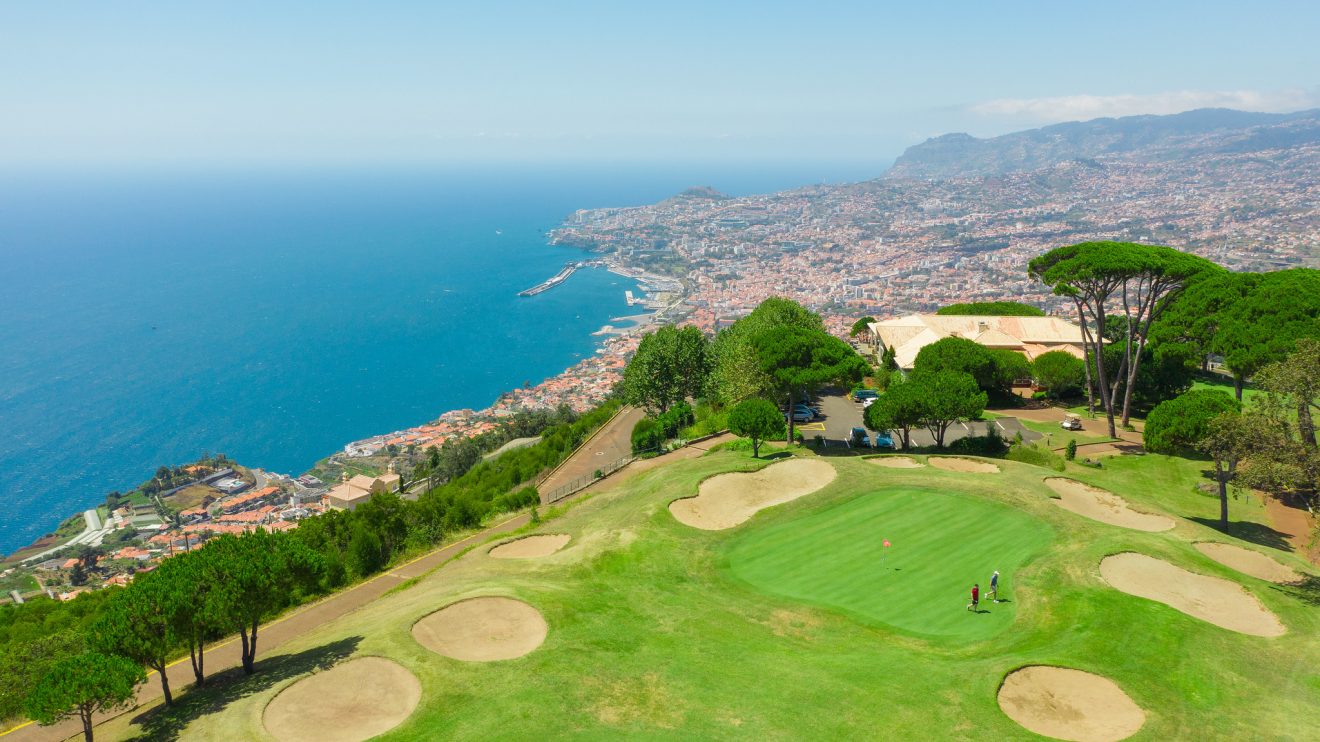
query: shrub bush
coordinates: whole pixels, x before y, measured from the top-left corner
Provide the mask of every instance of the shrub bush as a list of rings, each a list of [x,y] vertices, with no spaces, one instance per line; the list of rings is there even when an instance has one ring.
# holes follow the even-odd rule
[[[1061,472],[1065,470],[1066,465],[1063,459],[1051,451],[1033,446],[1025,445],[1015,445],[1010,447],[1005,457],[1006,459],[1051,469]]]
[[[1003,456],[1008,447],[1001,436],[992,428],[989,435],[962,438],[948,445],[946,450],[951,453],[968,455],[992,457],[999,457]]]
[[[657,450],[663,442],[665,437],[663,428],[657,420],[648,417],[638,421],[631,434],[631,442],[633,453],[637,454]]]

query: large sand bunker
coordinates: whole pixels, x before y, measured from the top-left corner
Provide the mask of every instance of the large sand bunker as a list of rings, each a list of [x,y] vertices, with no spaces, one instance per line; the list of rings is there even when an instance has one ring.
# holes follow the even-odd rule
[[[1263,606],[1257,598],[1235,583],[1221,578],[1193,573],[1169,563],[1143,554],[1128,552],[1106,557],[1100,564],[1101,575],[1110,585],[1123,592],[1163,603],[1189,615],[1227,629],[1254,636],[1273,637],[1285,634],[1285,628],[1276,616]]]
[[[997,473],[1001,470],[996,464],[955,457],[929,457],[928,462],[931,466],[950,471],[966,473]]]
[[[282,742],[356,742],[377,736],[399,725],[412,713],[421,697],[421,684],[413,674],[395,662],[379,657],[359,657],[297,681],[280,692],[266,707],[263,714],[263,724],[269,733]]]
[[[883,456],[874,458],[867,459],[868,462],[885,468],[908,469],[923,468],[924,464],[910,457],[904,456]]]
[[[1148,532],[1158,532],[1173,529],[1176,521],[1166,516],[1140,512],[1131,508],[1124,499],[1110,492],[1072,479],[1053,477],[1044,481],[1061,499],[1054,501],[1056,505],[1079,515],[1108,524]]]
[[[542,644],[548,632],[548,626],[540,612],[531,606],[518,600],[501,597],[480,597],[452,604],[421,619],[413,626],[412,634],[421,645],[435,652],[459,660],[481,662],[513,659],[529,653]]]
[[[1124,739],[1136,733],[1145,722],[1145,713],[1121,688],[1107,678],[1078,670],[1051,666],[1028,666],[1010,673],[1005,679],[998,693],[998,703],[1006,715],[1027,729],[1040,735],[1079,742],[1113,742]]]
[[[796,499],[821,489],[835,478],[836,472],[833,466],[817,459],[794,458],[753,472],[737,472],[720,474],[701,483],[698,496],[676,500],[670,504],[669,509],[676,519],[687,525],[704,530],[719,530],[731,528],[745,522],[760,510]]]
[[[489,551],[491,557],[505,559],[517,559],[538,558],[548,556],[560,550],[570,541],[571,537],[566,534],[547,534],[529,536],[500,544]]]
[[[1215,561],[1247,575],[1271,582],[1282,584],[1297,582],[1302,578],[1296,571],[1263,554],[1239,546],[1215,542],[1201,542],[1194,545],[1198,550]]]

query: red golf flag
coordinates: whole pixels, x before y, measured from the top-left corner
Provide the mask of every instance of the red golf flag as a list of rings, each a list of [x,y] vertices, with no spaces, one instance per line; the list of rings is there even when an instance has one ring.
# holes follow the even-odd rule
[[[890,547],[890,543],[887,539],[883,541],[883,546],[886,548]]]

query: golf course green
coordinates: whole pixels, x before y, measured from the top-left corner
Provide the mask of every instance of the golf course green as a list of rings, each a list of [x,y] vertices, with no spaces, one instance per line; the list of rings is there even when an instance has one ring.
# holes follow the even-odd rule
[[[569,536],[562,549],[538,558],[496,559],[489,547],[512,536],[495,536],[442,567],[274,649],[251,678],[235,676],[183,694],[175,707],[124,715],[98,730],[98,739],[275,740],[285,699],[307,696],[297,682],[357,657],[383,657],[421,685],[418,705],[380,740],[599,739],[1040,739],[1024,724],[1068,728],[1074,711],[1040,682],[1099,683],[1109,692],[1093,718],[1107,724],[1126,706],[1118,734],[1131,739],[1315,739],[1320,720],[1320,600],[1315,584],[1278,585],[1237,572],[1200,552],[1194,544],[1212,539],[1254,550],[1309,576],[1316,570],[1293,554],[1211,529],[1219,503],[1195,490],[1205,463],[1155,455],[1117,458],[1100,470],[1071,464],[1062,475],[1104,488],[1146,512],[1165,514],[1178,522],[1174,529],[1154,534],[1101,523],[1055,506],[1044,480],[1061,472],[1000,459],[996,475],[976,477],[929,467],[891,470],[857,457],[819,457],[833,469],[817,488],[720,531],[684,525],[668,508],[718,475],[783,466],[737,450],[718,450],[689,460],[647,462],[649,466],[610,477],[580,500],[542,513],[543,522],[523,532]],[[1287,633],[1265,638],[1227,629],[1167,604],[1117,590],[1100,575],[1105,557],[1130,552],[1234,583],[1276,617]],[[488,595],[525,604],[544,620],[544,641],[524,654],[470,662],[421,645],[413,627],[443,608]],[[982,603],[983,615],[965,611],[972,582],[985,586],[996,568],[1004,574],[1006,604]],[[1231,512],[1242,533],[1265,532],[1264,509],[1240,499]],[[498,638],[517,635],[514,616],[497,616],[491,624],[462,634]],[[745,477],[747,490],[773,478]],[[1040,667],[1038,678],[1014,671]],[[1120,739],[1079,733],[1074,739]],[[1014,715],[999,704],[1002,689]]]
[[[1014,603],[1008,593],[1007,580],[1051,542],[1051,529],[1042,521],[1019,510],[993,502],[921,488],[882,488],[811,514],[770,527],[748,531],[730,546],[731,574],[762,590],[822,607],[841,610],[861,619],[881,623],[917,635],[984,640],[1007,628],[1015,618]],[[1000,570],[1003,602],[982,601],[978,614],[966,611],[971,585],[977,582],[987,592],[993,570]]]

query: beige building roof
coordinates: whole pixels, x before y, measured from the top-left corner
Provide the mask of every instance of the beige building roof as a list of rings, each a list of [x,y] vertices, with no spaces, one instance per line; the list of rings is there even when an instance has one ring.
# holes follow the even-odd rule
[[[930,344],[947,337],[962,337],[989,347],[1017,350],[1033,359],[1042,353],[1054,350],[1064,350],[1078,357],[1084,357],[1082,332],[1078,325],[1059,317],[1019,317],[976,315],[968,316],[949,316],[930,314],[914,314],[903,317],[871,323],[868,327],[881,348],[893,348],[899,368],[911,369],[920,350]]]
[[[399,488],[400,478],[398,474],[391,472],[380,476],[374,477],[366,475],[357,475],[331,489],[326,496],[331,507],[353,510],[357,505],[370,499],[373,495],[383,492],[394,492]]]

